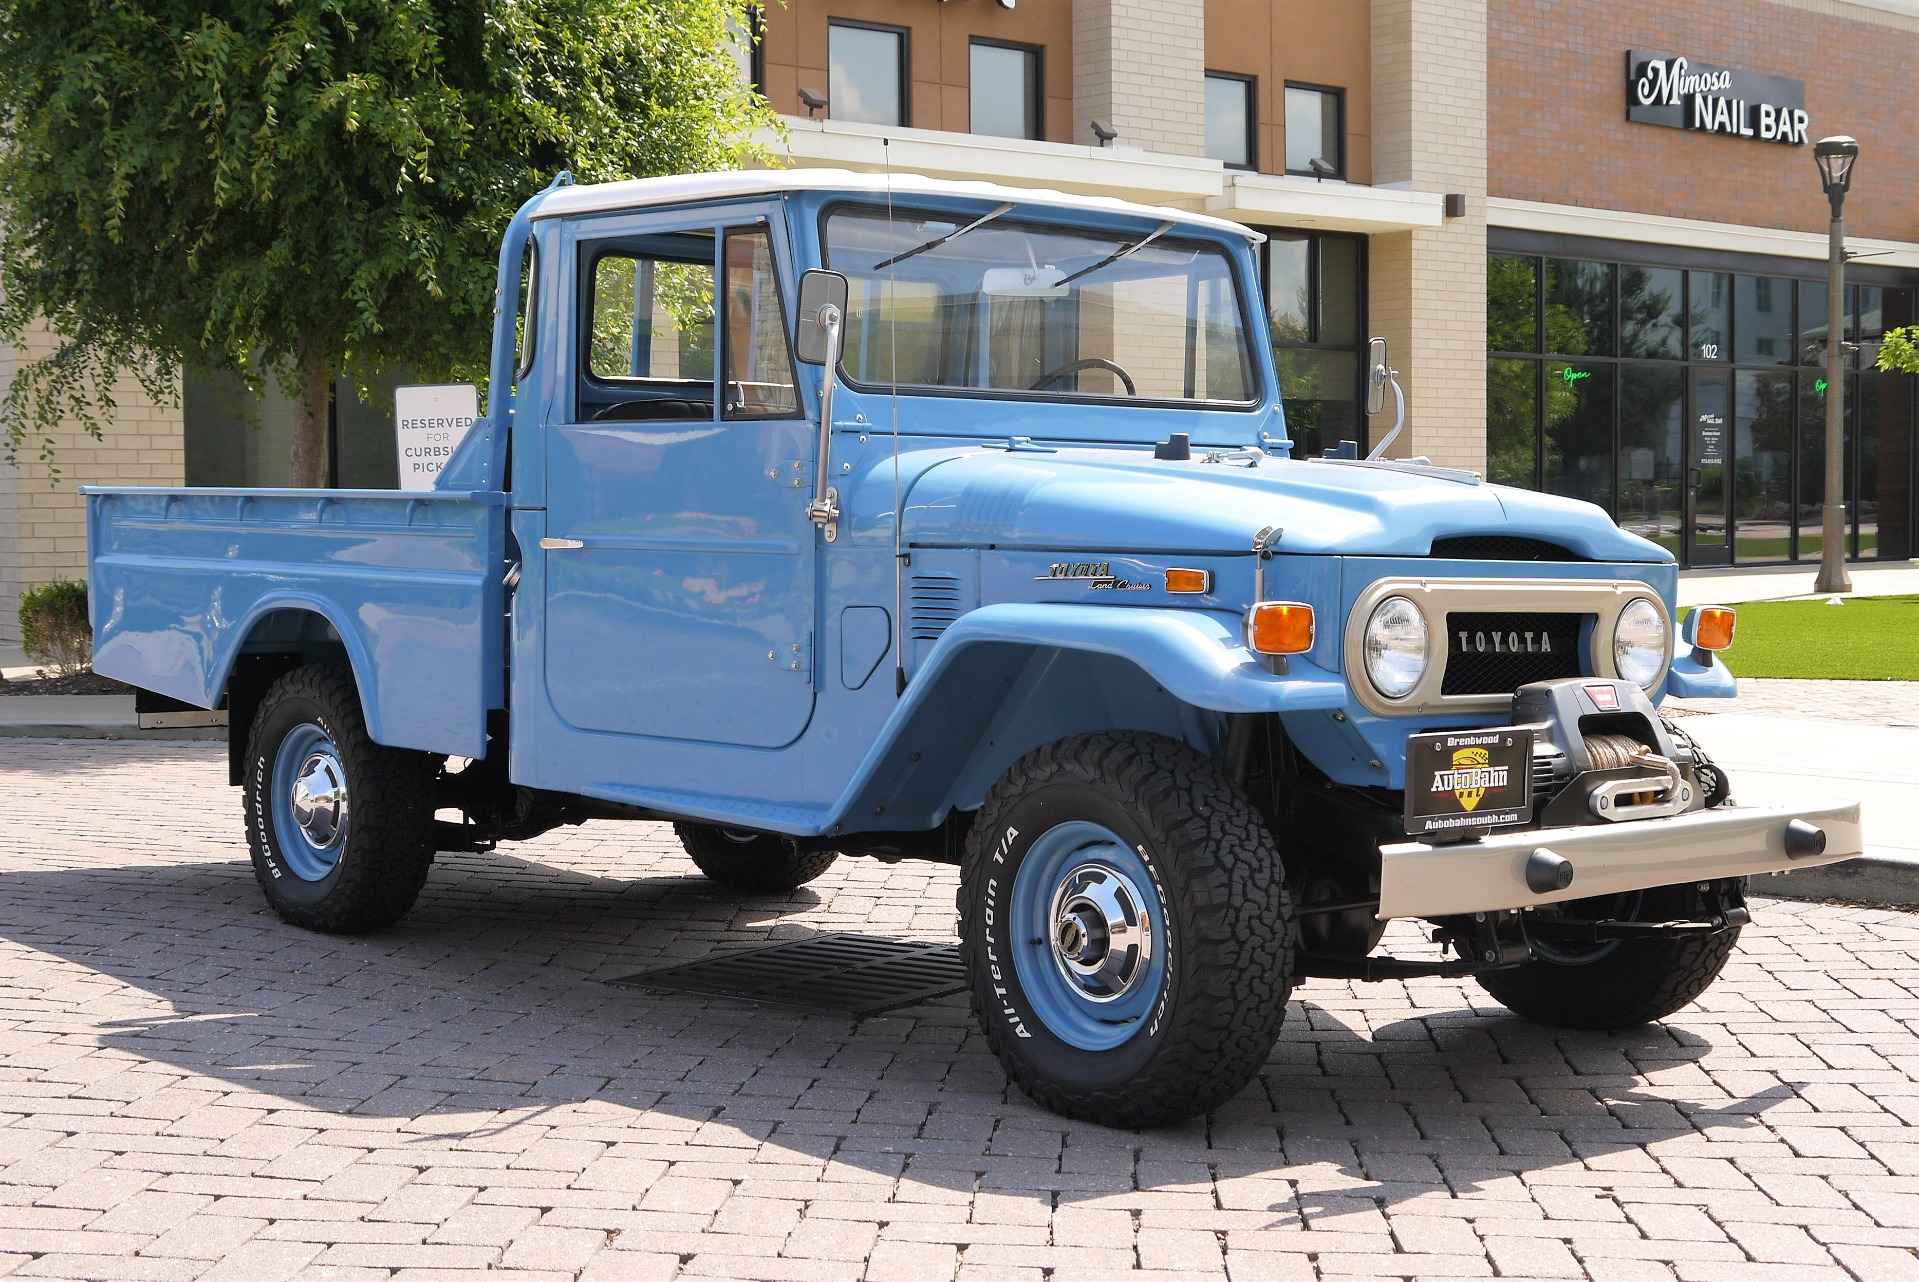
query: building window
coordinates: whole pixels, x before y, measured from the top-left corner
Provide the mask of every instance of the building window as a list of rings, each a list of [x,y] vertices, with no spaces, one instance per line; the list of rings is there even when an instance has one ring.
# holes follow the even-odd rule
[[[749,5],[737,16],[728,14],[725,23],[732,54],[741,79],[756,92],[763,95],[765,91],[764,10],[760,5]]]
[[[970,104],[970,130],[973,134],[1037,140],[1043,137],[1041,73],[1041,54],[1038,48],[974,39],[970,46],[969,92]]]
[[[1229,168],[1252,169],[1256,167],[1256,121],[1253,77],[1208,71],[1205,76],[1205,119],[1207,155],[1220,161]]]
[[[907,31],[899,28],[836,20],[829,22],[829,115],[836,120],[891,126],[908,125]]]
[[[1347,439],[1366,445],[1362,384],[1366,335],[1365,237],[1271,229],[1263,252],[1270,323],[1284,409],[1295,458],[1317,455]]]
[[[1606,508],[1620,525],[1669,549],[1686,565],[1818,560],[1822,521],[1826,379],[1820,365],[1827,328],[1824,281],[1723,271],[1711,262],[1689,267],[1604,262],[1495,251],[1488,256],[1487,460],[1490,481],[1585,498]],[[1919,315],[1919,289],[1849,286],[1844,331],[1869,350],[1848,359],[1846,436],[1849,556],[1905,559],[1915,545],[1913,449],[1919,440],[1919,379],[1871,370],[1870,341],[1888,325]],[[1809,363],[1793,369],[1795,351]]]
[[[1286,173],[1319,177],[1343,178],[1345,174],[1343,100],[1342,89],[1288,83],[1285,89],[1285,115]]]

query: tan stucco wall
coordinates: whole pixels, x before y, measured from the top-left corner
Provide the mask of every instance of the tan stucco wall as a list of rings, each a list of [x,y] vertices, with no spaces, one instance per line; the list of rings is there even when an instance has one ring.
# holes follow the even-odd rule
[[[99,441],[72,423],[52,437],[52,467],[39,458],[39,442],[27,442],[17,467],[0,463],[0,643],[15,644],[18,640],[17,597],[27,587],[60,578],[83,579],[86,573],[86,541],[83,501],[77,491],[81,485],[180,485],[184,483],[184,432],[177,394],[172,405],[155,404],[130,377],[121,377],[112,390],[117,406]],[[0,390],[9,384],[16,367],[50,351],[51,340],[36,334],[19,350],[0,346]]]
[[[1466,214],[1436,228],[1372,236],[1369,263],[1370,329],[1387,338],[1408,399],[1408,426],[1389,452],[1393,457],[1426,456],[1443,465],[1483,470],[1485,457],[1486,85],[1487,0],[1374,0],[1372,10],[1373,182],[1466,197]],[[1386,413],[1372,421],[1375,440],[1391,427],[1390,396]]]

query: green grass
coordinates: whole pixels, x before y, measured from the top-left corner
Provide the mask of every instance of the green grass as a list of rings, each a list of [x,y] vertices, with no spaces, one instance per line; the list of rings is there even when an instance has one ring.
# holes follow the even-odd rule
[[[1735,642],[1726,657],[1730,668],[1739,677],[1919,681],[1919,596],[1845,598],[1844,606],[1830,606],[1821,601],[1752,602],[1739,605]]]

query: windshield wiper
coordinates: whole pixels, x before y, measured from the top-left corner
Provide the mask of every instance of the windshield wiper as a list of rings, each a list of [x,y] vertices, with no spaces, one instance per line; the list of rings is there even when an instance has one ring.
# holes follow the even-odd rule
[[[965,226],[876,263],[870,270],[877,271],[938,248],[1015,209],[1014,203],[1008,202],[1001,205]]]
[[[1113,253],[1085,268],[1071,274],[1052,284],[1054,288],[1061,287],[1137,252],[1165,234],[1175,226],[1175,222],[1167,221],[1162,223],[1152,232],[1137,242],[1123,246]]]

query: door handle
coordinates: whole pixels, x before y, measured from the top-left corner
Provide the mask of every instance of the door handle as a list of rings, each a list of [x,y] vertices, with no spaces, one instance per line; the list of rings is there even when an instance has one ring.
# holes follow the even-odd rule
[[[538,545],[544,550],[556,550],[579,549],[583,548],[584,544],[581,540],[564,538],[542,537]]]

